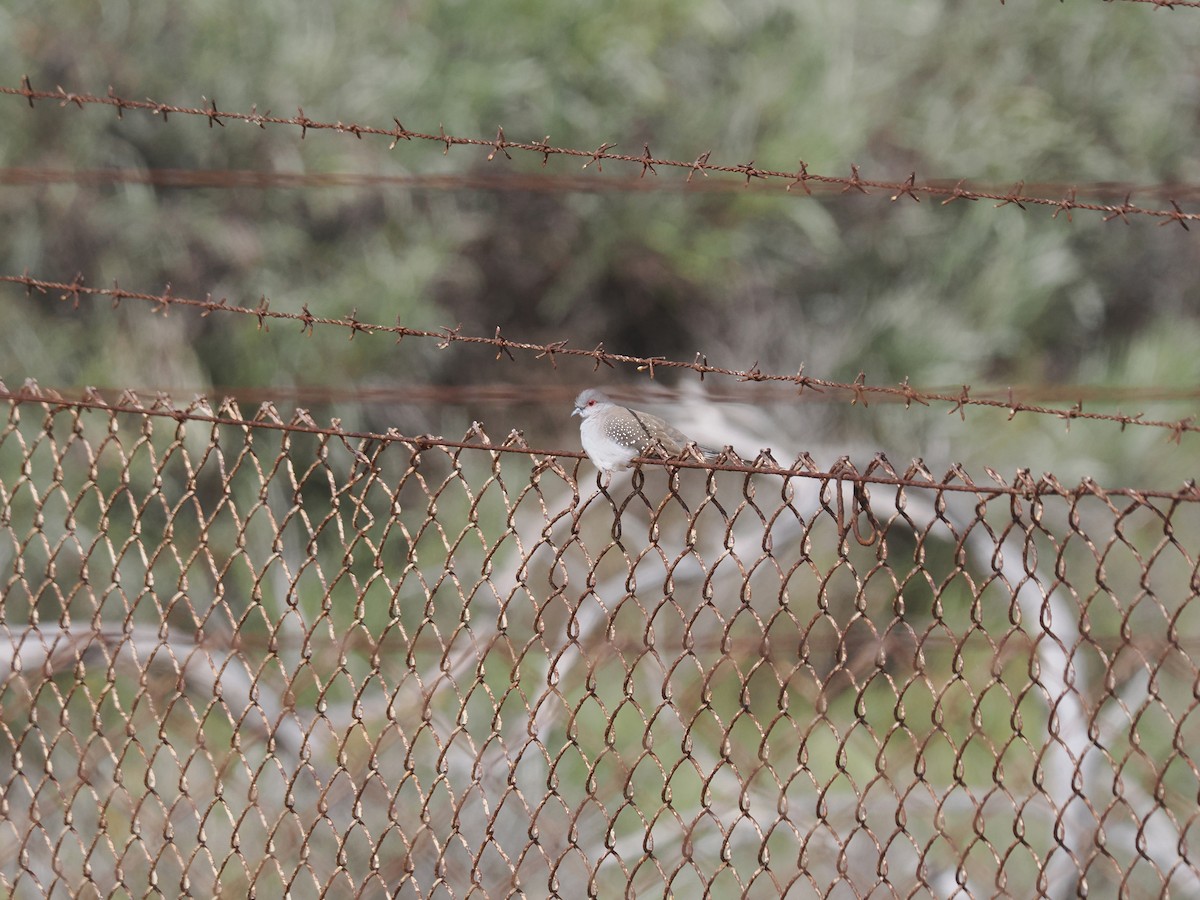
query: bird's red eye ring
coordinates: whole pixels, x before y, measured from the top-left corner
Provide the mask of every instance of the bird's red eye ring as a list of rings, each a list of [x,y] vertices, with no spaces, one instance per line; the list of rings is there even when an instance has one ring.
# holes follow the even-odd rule
[[[592,399],[588,401],[587,405],[590,407],[595,405],[596,401]]]

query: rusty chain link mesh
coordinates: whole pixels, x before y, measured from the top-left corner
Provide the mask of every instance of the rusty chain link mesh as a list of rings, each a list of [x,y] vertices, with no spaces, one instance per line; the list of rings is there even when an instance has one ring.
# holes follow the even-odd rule
[[[590,465],[526,453],[472,450],[422,438],[356,442],[334,434],[74,406],[45,400],[8,403],[0,438],[0,787],[0,885],[11,896],[238,896],[798,896],[1197,896],[1198,694],[1198,503],[1190,496],[898,485],[648,466],[599,490]]]

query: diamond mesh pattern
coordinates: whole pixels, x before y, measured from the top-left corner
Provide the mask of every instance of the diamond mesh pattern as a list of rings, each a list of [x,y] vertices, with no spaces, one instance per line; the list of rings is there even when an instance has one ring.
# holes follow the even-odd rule
[[[964,488],[962,479],[924,485],[802,472],[791,477],[653,466],[601,487],[591,469],[507,447],[481,451],[425,438],[359,442],[264,410],[250,423],[236,411],[91,410],[45,401],[9,403],[0,436],[0,886],[14,897],[191,894],[206,896],[754,896],[1197,896],[1198,697],[1197,504],[1190,495],[1168,498],[1033,486]]]

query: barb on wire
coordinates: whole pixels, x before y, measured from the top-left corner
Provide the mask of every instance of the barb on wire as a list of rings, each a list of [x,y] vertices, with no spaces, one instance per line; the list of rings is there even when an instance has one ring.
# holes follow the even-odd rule
[[[1200,8],[1200,0],[1122,0],[1122,2],[1126,2],[1150,5],[1159,8],[1174,9],[1175,7],[1192,8]],[[1005,5],[1007,0],[1000,0],[1001,5]],[[1105,2],[1112,2],[1112,0],[1105,0]]]
[[[1194,8],[1200,8],[1200,0],[1122,0],[1122,2],[1130,2],[1151,5],[1157,8],[1175,9],[1175,7]]]
[[[700,376],[717,375],[747,381],[794,385],[801,394],[805,389],[840,391],[865,406],[872,397],[904,403],[907,409],[914,403],[928,406],[933,403],[949,405],[948,413],[964,417],[967,406],[1005,410],[1010,420],[1020,413],[1052,416],[1066,421],[1087,420],[1115,423],[1122,427],[1139,426],[1166,430],[1176,444],[1188,433],[1200,432],[1200,425],[1191,416],[1176,421],[1148,419],[1141,413],[1103,413],[1083,410],[1081,400],[1066,408],[1027,403],[1014,398],[1011,389],[1005,398],[972,395],[970,386],[964,384],[958,393],[918,390],[906,380],[894,386],[866,384],[864,374],[849,383],[805,375],[802,367],[795,373],[762,373],[757,362],[746,370],[711,365],[701,355],[692,361],[642,357],[605,351],[602,344],[593,349],[568,347],[566,339],[542,344],[505,338],[497,331],[494,336],[462,334],[461,325],[433,330],[411,328],[398,321],[395,326],[359,321],[356,310],[341,318],[315,316],[305,305],[299,313],[271,309],[269,299],[263,296],[254,307],[230,304],[225,297],[215,301],[210,294],[203,299],[175,296],[169,287],[161,294],[132,291],[115,284],[111,288],[89,287],[78,274],[70,284],[35,278],[27,274],[0,276],[0,282],[23,286],[28,293],[53,294],[78,304],[80,297],[111,298],[114,303],[130,299],[152,304],[155,312],[165,312],[174,306],[197,309],[205,316],[218,311],[254,317],[261,329],[272,319],[299,322],[302,333],[310,334],[316,325],[349,329],[350,335],[395,334],[397,343],[407,337],[433,339],[441,350],[453,344],[485,345],[514,360],[514,351],[529,353],[557,367],[557,357],[583,357],[611,367],[618,363],[633,365],[654,377],[656,369],[690,370]]]
[[[690,161],[655,157],[646,143],[640,155],[614,153],[615,143],[604,142],[595,150],[549,146],[547,138],[536,141],[515,141],[507,139],[501,126],[495,138],[470,138],[448,134],[442,125],[435,134],[406,129],[395,116],[393,128],[314,120],[298,108],[296,116],[288,117],[259,113],[254,106],[249,114],[220,110],[212,99],[200,107],[174,105],[152,100],[132,100],[117,95],[111,85],[106,95],[69,92],[60,86],[53,90],[36,90],[26,75],[18,88],[0,86],[0,95],[22,97],[32,106],[39,100],[56,101],[60,107],[96,105],[113,107],[121,119],[125,110],[140,110],[162,117],[165,123],[171,114],[203,117],[210,125],[238,121],[257,126],[275,125],[299,128],[303,140],[310,130],[390,139],[389,150],[401,140],[441,143],[446,154],[455,146],[483,148],[490,161],[502,154],[511,160],[511,150],[537,154],[545,161],[552,155],[585,160],[583,168],[609,161],[638,166],[641,180],[648,173],[657,174],[657,167],[674,168],[687,173],[686,185],[697,172],[736,175],[743,190],[761,181],[782,182],[787,191],[798,184],[810,195],[814,186],[843,192],[856,191],[868,195],[879,191],[894,200],[906,196],[918,201],[923,196],[955,200],[993,200],[999,206],[1013,204],[1023,209],[1039,205],[1055,213],[1083,210],[1100,213],[1104,221],[1127,220],[1130,215],[1146,216],[1187,228],[1187,222],[1200,220],[1200,212],[1184,212],[1177,203],[1178,196],[1166,198],[1172,208],[1140,206],[1131,202],[1132,189],[1121,204],[1076,199],[1078,186],[1069,188],[1065,196],[1022,194],[1024,181],[1007,193],[989,187],[967,188],[962,181],[932,180],[917,185],[915,172],[900,181],[862,177],[859,166],[852,164],[850,177],[811,173],[802,159],[794,172],[755,167],[754,161],[730,165],[710,162],[707,152]],[[1158,194],[1162,189],[1140,188],[1141,193]]]
[[[136,392],[125,390],[114,401],[95,388],[87,388],[78,399],[30,380],[14,391],[0,381],[0,401],[12,404],[38,404],[50,409],[93,410],[245,428],[417,446],[516,454],[535,458],[587,459],[581,450],[530,447],[521,432],[513,429],[501,443],[494,443],[476,422],[461,441],[433,435],[404,435],[392,429],[384,433],[343,429],[336,418],[326,425],[317,424],[307,411],[300,408],[286,421],[271,402],[263,402],[253,417],[244,416],[235,400],[230,397],[215,403],[208,397],[197,397],[185,406],[178,405],[168,394],[159,392],[147,403]],[[749,462],[728,448],[714,460],[686,455],[672,459],[654,455],[634,459],[636,464],[770,476],[892,487],[928,488],[940,492],[965,493],[991,497],[1006,495],[1029,499],[1038,496],[1122,496],[1163,499],[1179,502],[1200,502],[1200,487],[1190,481],[1174,491],[1102,487],[1088,477],[1070,489],[1049,474],[1035,480],[1029,470],[1019,470],[1010,484],[992,469],[987,470],[994,483],[982,484],[975,481],[958,465],[939,479],[917,458],[901,473],[880,452],[861,472],[843,458],[830,470],[821,470],[805,452],[788,465],[778,463],[768,449]]]

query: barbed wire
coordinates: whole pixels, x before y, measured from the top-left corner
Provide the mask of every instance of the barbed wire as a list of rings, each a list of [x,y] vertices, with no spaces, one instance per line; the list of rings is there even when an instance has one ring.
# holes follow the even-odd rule
[[[397,319],[395,326],[358,320],[356,308],[341,318],[314,315],[305,303],[299,313],[274,310],[264,295],[254,307],[231,304],[224,297],[219,300],[174,296],[169,285],[159,294],[127,290],[115,282],[112,288],[91,287],[78,275],[69,283],[36,278],[27,274],[0,276],[0,282],[23,286],[29,294],[58,294],[60,300],[72,300],[77,307],[82,298],[110,298],[115,306],[126,299],[152,304],[155,312],[165,313],[173,307],[197,308],[205,317],[217,311],[255,318],[261,330],[271,321],[300,322],[301,333],[311,335],[315,326],[347,328],[352,341],[358,334],[394,334],[398,343],[406,337],[437,340],[440,350],[457,343],[495,348],[497,360],[503,356],[515,361],[514,351],[533,355],[557,367],[558,356],[593,360],[594,371],[604,365],[614,369],[617,363],[633,365],[654,379],[657,368],[694,371],[702,380],[709,375],[735,378],[740,381],[794,385],[801,395],[806,389],[847,393],[851,403],[868,406],[871,399],[879,398],[904,403],[906,409],[915,403],[928,406],[934,403],[951,405],[948,414],[958,413],[964,420],[967,406],[1006,410],[1010,421],[1019,413],[1053,416],[1069,424],[1075,420],[1104,421],[1125,427],[1140,426],[1168,430],[1172,441],[1180,444],[1183,434],[1200,432],[1195,415],[1172,421],[1146,418],[1144,414],[1107,413],[1084,410],[1082,398],[1067,408],[1027,403],[1018,399],[1010,386],[1005,398],[972,395],[971,386],[963,384],[959,393],[921,390],[904,381],[897,386],[869,384],[863,371],[852,383],[805,375],[803,363],[795,374],[763,372],[757,362],[746,370],[710,365],[705,354],[698,352],[692,361],[636,356],[606,351],[602,342],[590,350],[568,346],[568,340],[541,343],[511,340],[502,336],[499,326],[492,337],[462,334],[461,325],[433,330],[410,328]]]
[[[552,155],[586,160],[584,169],[594,164],[599,171],[606,161],[640,166],[639,179],[656,172],[657,167],[687,170],[687,184],[698,174],[720,173],[741,176],[747,186],[756,180],[784,181],[787,193],[796,187],[811,195],[813,186],[835,187],[842,193],[884,191],[894,202],[905,196],[918,203],[924,197],[941,198],[942,206],[957,200],[992,200],[997,207],[1011,205],[1024,209],[1031,205],[1054,209],[1054,218],[1063,212],[1070,221],[1076,209],[1101,213],[1105,222],[1120,219],[1128,224],[1130,215],[1162,219],[1160,225],[1174,222],[1188,230],[1188,222],[1200,220],[1200,213],[1183,211],[1176,198],[1167,198],[1172,209],[1144,207],[1132,203],[1133,189],[1129,190],[1120,204],[1098,203],[1079,199],[1079,187],[1070,187],[1062,197],[1056,198],[1025,193],[1025,181],[1019,181],[1008,191],[967,187],[965,178],[951,186],[944,181],[917,183],[915,170],[903,181],[863,178],[858,165],[852,164],[850,177],[811,173],[803,159],[795,172],[755,167],[755,160],[733,166],[710,162],[711,151],[702,152],[692,162],[655,157],[646,142],[640,155],[613,153],[616,143],[604,142],[594,150],[551,146],[548,135],[539,142],[509,141],[500,126],[494,139],[469,138],[448,134],[441,126],[438,135],[406,129],[396,117],[392,128],[311,119],[299,108],[296,116],[287,117],[258,112],[255,105],[249,114],[219,110],[215,99],[204,98],[205,107],[186,107],[148,99],[134,100],[119,96],[111,86],[105,96],[67,91],[59,85],[54,91],[34,89],[27,75],[17,88],[0,86],[0,95],[24,97],[32,108],[37,100],[56,100],[60,107],[98,105],[113,107],[121,118],[125,110],[138,110],[161,116],[165,123],[171,114],[205,117],[210,125],[224,127],[227,121],[240,121],[266,129],[267,125],[299,127],[303,140],[309,130],[390,138],[389,149],[394,149],[401,140],[442,143],[447,154],[453,146],[469,146],[487,149],[489,162],[501,155],[512,160],[509,150],[541,155],[545,166]]]
[[[0,402],[40,404],[52,413],[61,409],[90,410],[197,422],[214,425],[340,438],[359,462],[373,468],[373,461],[349,441],[397,443],[417,449],[437,448],[523,455],[532,458],[539,470],[553,469],[570,479],[556,461],[561,458],[584,460],[587,455],[578,450],[531,447],[520,430],[512,429],[500,443],[493,442],[479,422],[474,423],[461,441],[437,435],[404,435],[393,429],[383,433],[343,429],[337,418],[322,426],[305,409],[298,409],[286,420],[271,402],[263,402],[254,416],[246,418],[233,398],[225,398],[214,404],[206,397],[197,397],[183,407],[167,394],[160,392],[147,404],[137,393],[126,389],[110,400],[97,388],[87,388],[81,397],[72,398],[29,379],[20,388],[11,390],[0,380]],[[749,461],[728,447],[714,461],[695,454],[678,457],[647,456],[634,458],[635,464],[808,479],[901,488],[920,488],[993,497],[1003,495],[1029,499],[1043,496],[1154,499],[1200,503],[1200,486],[1191,479],[1175,491],[1132,488],[1105,488],[1087,476],[1071,489],[1048,472],[1035,479],[1030,469],[1019,469],[1011,482],[989,467],[984,468],[992,483],[977,483],[960,464],[953,465],[940,479],[918,458],[901,472],[880,452],[861,470],[844,456],[828,469],[821,469],[808,453],[802,453],[790,464],[781,464],[767,448]]]
[[[320,408],[339,404],[399,406],[425,405],[461,407],[485,406],[492,408],[529,405],[533,403],[565,403],[575,397],[579,386],[545,383],[537,384],[492,379],[451,384],[389,379],[386,384],[304,384],[220,385],[221,396],[232,398],[242,404],[281,403]],[[1200,388],[1134,387],[1114,387],[1073,384],[1055,385],[1042,383],[1022,385],[1013,389],[1019,396],[1047,396],[1072,400],[1082,397],[1101,402],[1134,401],[1168,403],[1200,401]],[[705,391],[705,401],[715,403],[748,403],[821,402],[833,395],[812,391],[799,398],[787,384],[753,386],[753,393],[746,393],[752,386],[739,384],[728,388],[714,387]],[[169,386],[125,383],[108,389],[128,390],[144,398],[166,393],[176,397],[205,395],[212,387],[199,381],[193,384],[173,383]],[[678,399],[681,391],[664,385],[638,390],[640,399],[663,402]],[[83,390],[83,384],[58,385],[56,389],[67,394]],[[894,398],[883,398],[879,402],[900,402]]]
[[[1122,2],[1130,2],[1151,5],[1157,8],[1175,9],[1175,7],[1196,8],[1200,8],[1200,0],[1122,0]],[[1112,0],[1105,0],[1105,2],[1112,2]],[[1005,0],[1001,0],[1002,6]]]
[[[1200,0],[1122,0],[1122,2],[1128,2],[1149,5],[1159,8],[1174,9],[1176,6],[1181,7],[1200,8]],[[1006,0],[1000,0],[1001,5],[1006,5]],[[1103,0],[1107,3],[1112,3],[1114,0]]]
[[[446,174],[396,174],[349,172],[286,172],[237,169],[134,169],[126,168],[70,169],[0,166],[0,185],[76,184],[85,186],[135,184],[169,188],[264,189],[389,186],[420,190],[509,191],[555,193],[611,193],[615,192],[722,193],[742,192],[775,193],[777,187],[761,182],[746,183],[722,179],[653,182],[634,177],[596,179],[586,175],[538,174],[496,170]],[[1072,185],[1061,182],[1041,182],[1025,185],[1033,193],[1064,193],[1072,189],[1089,196],[1118,198],[1136,192],[1162,198],[1194,201],[1200,199],[1200,185],[1178,183],[1149,186],[1125,182],[1106,181]],[[809,190],[814,193],[840,193],[838,184],[814,184]],[[951,190],[958,182],[947,179],[930,179],[925,184]]]

